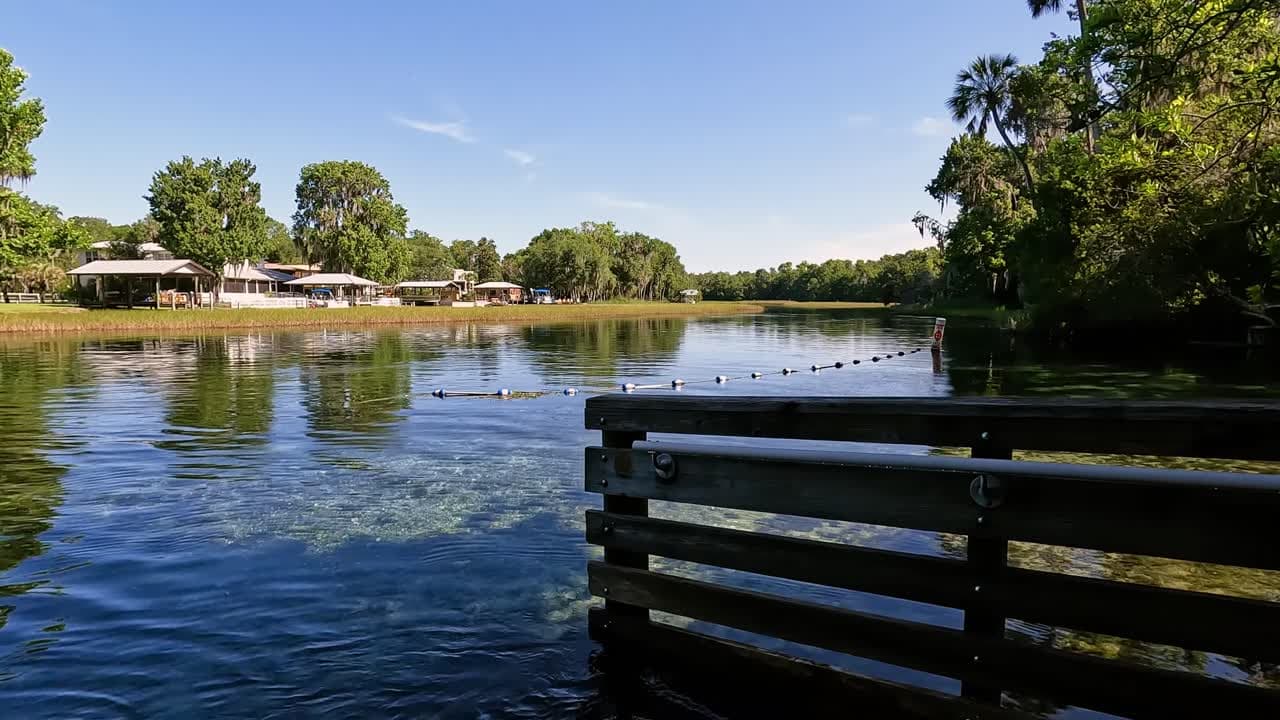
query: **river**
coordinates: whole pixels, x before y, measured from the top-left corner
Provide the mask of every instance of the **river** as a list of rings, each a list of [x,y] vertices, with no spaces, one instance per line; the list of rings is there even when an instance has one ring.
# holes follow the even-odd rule
[[[583,542],[583,511],[600,500],[581,491],[581,448],[599,439],[582,428],[584,398],[626,382],[690,381],[791,367],[806,369],[791,376],[690,385],[683,392],[708,394],[945,396],[959,394],[1057,395],[1166,398],[1191,396],[1278,397],[1280,382],[1268,364],[1239,350],[1205,348],[1180,355],[1093,352],[1088,357],[1032,348],[996,332],[952,325],[940,368],[924,352],[812,374],[807,367],[921,347],[933,321],[874,312],[786,311],[750,316],[608,321],[555,325],[461,325],[398,329],[203,335],[199,337],[0,337],[0,715],[17,718],[341,716],[471,718],[612,716],[615,704],[590,660],[595,647],[586,635],[585,562],[598,553]],[[947,537],[733,513],[732,524],[931,553],[957,553]],[[1280,600],[1280,582],[1265,574],[1188,570],[1185,564],[1142,566],[1084,557],[1091,573],[1176,579],[1178,586],[1250,585],[1254,595]],[[1134,646],[1101,650],[1253,682],[1277,684],[1276,673],[1237,661]],[[853,595],[831,601],[900,615],[947,620],[946,611]],[[432,389],[493,391],[555,390],[537,399],[434,398]]]

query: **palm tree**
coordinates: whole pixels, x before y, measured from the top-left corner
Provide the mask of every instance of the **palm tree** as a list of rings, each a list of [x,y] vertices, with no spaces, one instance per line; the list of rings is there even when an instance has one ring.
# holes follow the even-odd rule
[[[1010,81],[1018,64],[1016,59],[1011,53],[1002,56],[993,54],[975,59],[968,67],[957,74],[953,95],[946,102],[956,122],[967,122],[967,132],[981,136],[986,134],[989,121],[994,125],[1011,155],[1022,171],[1027,185],[1028,197],[1034,190],[1034,183],[1029,165],[1010,138],[1003,118],[1007,118],[1012,104]]]
[[[1038,18],[1043,15],[1052,12],[1061,12],[1063,5],[1073,4],[1069,1],[1065,2],[1061,0],[1026,0],[1033,17]],[[1074,0],[1075,9],[1081,26],[1082,35],[1088,12],[1087,0]]]
[[[1074,3],[1074,8],[1080,28],[1081,38],[1085,39],[1087,32],[1088,4],[1087,0],[1027,0],[1027,5],[1033,17],[1038,18],[1045,14],[1061,12],[1064,5],[1070,6]],[[1091,58],[1085,57],[1083,71],[1088,84],[1091,101],[1097,99],[1097,85],[1093,72]],[[1088,127],[1087,142],[1090,153],[1094,143],[1099,136],[1098,124],[1091,118]]]

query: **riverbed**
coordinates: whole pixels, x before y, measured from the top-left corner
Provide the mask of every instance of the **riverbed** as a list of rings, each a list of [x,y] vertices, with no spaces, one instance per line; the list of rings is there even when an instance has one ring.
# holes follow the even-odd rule
[[[334,716],[471,718],[612,716],[614,704],[590,659],[596,648],[586,634],[585,563],[598,553],[583,542],[583,512],[600,501],[582,491],[581,448],[599,439],[582,428],[584,398],[625,383],[664,383],[801,368],[793,375],[689,384],[688,394],[948,396],[982,394],[1125,397],[1280,397],[1274,366],[1244,350],[1205,348],[1180,354],[1078,353],[1029,346],[991,329],[952,327],[939,365],[921,351],[933,320],[871,311],[782,311],[728,317],[620,319],[552,324],[452,324],[386,329],[227,332],[153,337],[12,336],[0,339],[0,709],[3,717],[209,717]],[[935,554],[957,553],[946,537],[736,513],[721,523]],[[1108,565],[1100,558],[1074,558],[1098,574],[1177,575],[1181,587],[1248,584],[1253,595],[1280,600],[1280,584],[1266,574],[1186,576],[1186,567]],[[1275,671],[1214,657],[1185,658],[1126,646],[1125,655],[1250,682],[1275,684]],[[944,611],[861,597],[837,600],[849,606],[947,622]],[[438,390],[546,392],[524,400],[431,396]],[[891,353],[892,359],[812,373],[808,367]],[[893,670],[864,664],[857,669],[894,676]]]

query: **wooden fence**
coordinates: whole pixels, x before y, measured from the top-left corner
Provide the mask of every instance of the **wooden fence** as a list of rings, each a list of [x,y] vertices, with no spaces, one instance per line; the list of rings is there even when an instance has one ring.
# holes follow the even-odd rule
[[[1028,717],[1003,698],[1008,692],[1060,706],[1078,706],[1126,717],[1280,717],[1280,690],[1044,646],[1005,634],[1009,619],[1215,653],[1265,664],[1280,662],[1280,603],[1015,567],[1007,563],[1010,540],[1280,571],[1280,476],[1013,461],[1014,449],[1280,461],[1280,403],[958,399],[812,398],[786,399],[608,395],[586,401],[586,427],[603,431],[603,444],[585,451],[585,489],[604,495],[603,510],[586,513],[587,540],[604,548],[604,561],[588,563],[590,591],[606,603],[591,613],[591,632],[613,652],[687,670],[683,675],[731,682],[736,692],[777,699],[782,692],[797,716],[974,718]],[[650,499],[958,534],[967,537],[967,559],[923,555],[649,518]],[[650,555],[961,609],[964,629],[898,619],[650,571]],[[649,609],[960,680],[960,697],[871,678],[648,619]],[[663,433],[967,447],[972,457],[870,453],[793,443],[783,450],[724,444],[712,438],[647,440],[647,433]]]

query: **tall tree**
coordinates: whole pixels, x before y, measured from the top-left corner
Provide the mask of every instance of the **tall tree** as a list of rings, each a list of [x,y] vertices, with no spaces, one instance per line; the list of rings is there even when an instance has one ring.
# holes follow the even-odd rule
[[[13,55],[0,48],[0,188],[8,188],[13,180],[26,181],[35,174],[35,159],[28,146],[41,134],[46,119],[42,102],[38,98],[21,99],[28,74],[20,68],[13,65]]]
[[[107,219],[99,217],[74,216],[67,219],[68,222],[73,224],[85,231],[91,243],[104,242],[115,242],[128,226],[114,226]]]
[[[1089,7],[1088,0],[1027,0],[1028,7],[1033,17],[1038,18],[1046,14],[1061,12],[1065,5],[1073,10],[1080,27],[1080,36],[1082,40],[1087,37]],[[1081,71],[1086,83],[1086,87],[1092,107],[1089,112],[1087,142],[1089,151],[1093,153],[1094,145],[1099,135],[1098,124],[1093,115],[1096,109],[1097,85],[1093,69],[1093,54],[1086,51],[1082,55],[1080,62]]]
[[[8,293],[14,290],[47,292],[52,265],[65,264],[74,251],[88,244],[88,234],[78,226],[62,220],[56,207],[36,202],[21,194],[0,189],[0,195],[8,192],[8,197],[0,197],[0,226],[6,229],[0,233],[0,289],[4,303],[9,301]],[[32,288],[34,278],[39,278],[38,287]]]
[[[478,245],[475,241],[467,240],[454,240],[448,247],[454,268],[475,271],[479,261]]]
[[[450,273],[455,264],[449,250],[440,239],[420,230],[414,230],[409,234],[407,241],[409,252],[409,259],[406,278],[414,280],[442,280],[451,278]]]
[[[320,262],[328,271],[352,273],[381,282],[394,282],[404,273],[409,251],[403,240],[407,222],[407,213],[403,207],[395,203],[389,183],[383,175],[371,166],[357,161],[328,161],[304,166],[296,189],[297,209],[294,215],[294,235],[303,248],[309,262]]]
[[[269,262],[294,264],[303,262],[303,254],[285,224],[273,218],[267,218],[265,245],[262,259]]]
[[[27,73],[13,65],[13,56],[0,48],[0,291],[3,301],[9,302],[8,292],[13,287],[27,287],[33,277],[42,277],[41,284],[49,277],[51,264],[67,253],[87,243],[88,234],[63,220],[55,207],[36,202],[9,188],[13,181],[25,182],[35,174],[35,159],[29,148],[31,142],[41,135],[45,121],[43,106],[39,98],[22,99]]]
[[[501,280],[503,275],[501,257],[497,250],[495,242],[483,236],[476,244],[476,259],[474,268],[467,268],[475,271],[480,282]]]
[[[1034,193],[1034,182],[1029,165],[1025,157],[1009,136],[1005,122],[1012,105],[1010,83],[1018,64],[1016,58],[1012,54],[1000,55],[993,54],[976,58],[969,66],[957,74],[954,90],[947,103],[954,119],[959,122],[967,122],[968,132],[985,136],[989,121],[995,127],[1010,153],[1021,169],[1025,179],[1028,196]]]
[[[143,258],[143,246],[150,244],[158,244],[160,235],[160,224],[149,214],[127,226],[114,226],[110,250],[112,258],[127,259]]]
[[[261,186],[251,178],[257,169],[249,160],[239,159],[224,163],[219,159],[203,159],[198,163],[187,155],[180,160],[171,162],[154,175],[147,198],[159,230],[158,241],[176,257],[193,260],[214,272],[220,282],[226,264],[261,258],[265,250],[266,212],[260,205]]]

